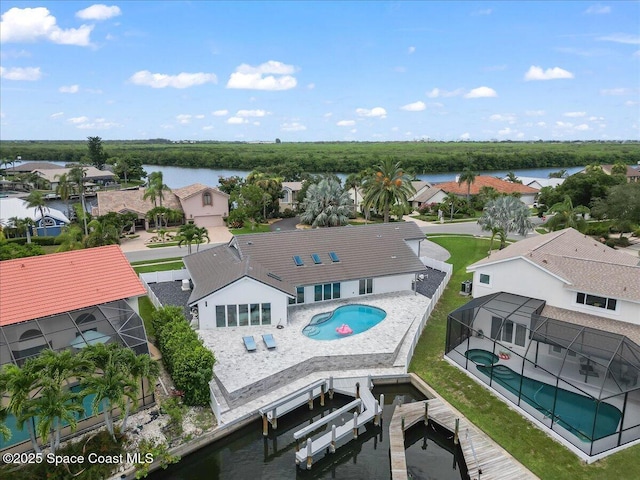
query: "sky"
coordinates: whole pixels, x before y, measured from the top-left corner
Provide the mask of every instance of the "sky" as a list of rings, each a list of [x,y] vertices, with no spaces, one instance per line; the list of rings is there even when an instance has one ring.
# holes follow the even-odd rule
[[[163,138],[178,141],[337,141],[640,140],[640,1],[583,2],[579,1],[527,2],[347,1],[124,1],[102,4],[79,1],[1,1],[0,37],[0,140],[86,140],[90,135],[112,140]]]

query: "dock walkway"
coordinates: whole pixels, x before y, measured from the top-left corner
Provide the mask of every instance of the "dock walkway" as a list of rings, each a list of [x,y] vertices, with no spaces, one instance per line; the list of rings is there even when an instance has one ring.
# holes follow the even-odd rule
[[[428,402],[428,418],[454,433],[456,420],[459,419],[459,441],[468,470],[469,476],[472,480],[532,480],[537,478],[489,437],[479,430],[464,417],[440,399],[436,399],[406,404],[397,407],[389,426],[392,480],[407,480],[408,476],[405,455],[404,434],[402,430],[403,420],[405,430],[419,422],[425,420],[425,402]]]

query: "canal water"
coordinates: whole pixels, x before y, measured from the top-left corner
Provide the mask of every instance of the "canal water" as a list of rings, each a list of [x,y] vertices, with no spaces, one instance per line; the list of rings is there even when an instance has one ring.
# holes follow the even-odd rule
[[[394,409],[398,405],[424,399],[423,395],[410,385],[375,387],[373,393],[377,399],[382,392],[385,397],[384,418],[381,426],[376,427],[371,424],[361,427],[358,440],[345,441],[334,453],[315,457],[311,471],[295,466],[295,447],[294,432],[349,402],[352,398],[336,395],[331,403],[327,401],[323,412],[320,408],[317,399],[313,412],[304,406],[278,420],[278,430],[271,430],[267,438],[263,437],[261,420],[257,420],[248,426],[184,458],[178,463],[148,476],[153,480],[250,480],[320,479],[387,480],[391,479],[388,428]],[[422,422],[406,432],[405,441],[408,470],[413,480],[458,480],[467,478],[464,463],[460,466],[460,456],[454,454],[452,434],[446,431],[437,431],[431,424],[426,428]]]

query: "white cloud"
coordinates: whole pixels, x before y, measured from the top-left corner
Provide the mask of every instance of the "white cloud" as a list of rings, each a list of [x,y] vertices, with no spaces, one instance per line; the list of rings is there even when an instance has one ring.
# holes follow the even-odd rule
[[[241,64],[230,77],[227,83],[227,88],[240,89],[271,90],[287,90],[297,87],[297,79],[291,75],[296,72],[296,67],[271,60],[256,67],[251,66],[247,64]]]
[[[484,9],[473,12],[472,15],[477,16],[484,16],[491,15],[492,11],[491,7],[487,9]]]
[[[78,117],[73,117],[68,119],[68,122],[74,124],[81,124],[85,123],[89,121],[89,118],[85,116],[82,116]]]
[[[333,113],[331,112],[328,112],[324,114],[323,115],[324,118],[329,118],[333,116]]]
[[[532,65],[526,73],[525,72],[524,79],[527,81],[547,80],[558,79],[571,79],[575,76],[570,72],[561,68],[557,67],[549,68],[543,71],[542,67]]]
[[[631,55],[634,57],[640,57],[640,50],[638,50],[636,51]]]
[[[461,134],[459,138],[462,140],[469,140],[470,138],[470,134],[468,132],[464,132],[466,133]]]
[[[386,118],[387,113],[385,109],[381,107],[375,107],[371,109],[361,108],[356,108],[356,115],[363,117],[367,117]]]
[[[498,134],[503,136],[515,133],[511,128],[507,127],[498,131]]]
[[[545,115],[545,111],[543,110],[528,110],[530,111],[525,111],[525,115],[530,116],[541,116]]]
[[[473,89],[463,96],[466,98],[477,98],[498,97],[496,91],[489,87],[483,86]]]
[[[633,94],[633,90],[630,88],[614,88],[612,89],[604,89],[600,90],[600,94],[606,96],[620,96]]]
[[[573,124],[569,122],[557,121],[556,122],[556,126],[562,128],[569,128],[573,127]]]
[[[269,113],[264,110],[238,110],[236,114],[237,117],[263,117]]]
[[[337,126],[345,126],[343,127],[351,126],[355,125],[356,122],[353,120],[341,120],[336,123]]]
[[[408,48],[408,54],[412,54],[416,51],[416,47],[415,46],[411,46],[409,47]]]
[[[179,114],[176,116],[176,120],[181,124],[188,124],[191,122],[192,116],[193,115],[187,114]]]
[[[22,68],[18,67],[8,68],[0,67],[0,77],[7,80],[26,81],[36,81],[40,79],[42,75],[39,67],[28,67]]]
[[[64,114],[64,112],[57,112],[51,115],[50,114],[50,118],[54,119],[62,117]]]
[[[405,105],[401,107],[400,106],[401,110],[410,111],[422,111],[426,109],[426,104],[421,101],[418,101]]]
[[[609,6],[605,6],[598,4],[590,6],[587,10],[585,10],[584,14],[608,14],[611,12],[611,8]]]
[[[239,124],[248,123],[248,121],[246,118],[236,117],[235,116],[227,119],[226,123],[231,124]]]
[[[62,86],[58,89],[60,93],[67,93],[74,94],[79,92],[79,85],[74,85],[66,86]]]
[[[98,118],[93,121],[88,121],[87,117],[80,117],[86,119],[86,121],[77,124],[75,128],[86,130],[107,130],[115,128],[123,126],[114,122],[110,122],[103,118]]]
[[[212,112],[212,115],[215,116],[224,116],[228,115],[229,111],[225,109],[221,109],[223,110],[217,110]]]
[[[599,37],[598,40],[602,41],[606,41],[625,44],[640,45],[640,35],[627,34],[621,33],[616,33],[602,37]]]
[[[511,113],[506,113],[508,114],[494,114],[489,117],[489,120],[494,121],[499,121],[511,123],[515,123],[516,119],[517,119],[516,115]]]
[[[562,114],[564,115],[562,116],[575,118],[582,117],[586,116],[586,112],[566,112]]]
[[[306,126],[298,122],[286,123],[286,122],[280,125],[282,131],[301,131],[308,130]]]
[[[129,79],[133,84],[145,86],[149,86],[153,88],[164,88],[169,87],[181,89],[208,83],[217,83],[217,78],[215,74],[209,73],[186,73],[182,72],[177,75],[172,75],[156,73],[152,73],[146,70],[134,73]]]
[[[315,83],[310,83],[307,85],[307,89],[309,90],[311,90],[315,89]]]
[[[52,16],[47,8],[42,7],[21,9],[14,7],[3,14],[0,23],[0,43],[19,42],[36,42],[42,40],[59,44],[85,46],[90,46],[90,35],[94,26],[83,25],[76,29],[61,29],[57,24],[56,17]]]
[[[76,17],[85,20],[104,20],[115,17],[121,15],[121,9],[117,6],[108,6],[101,4],[96,4],[84,9],[76,12]]]
[[[585,131],[590,130],[590,127],[586,124],[580,124],[575,127],[575,130],[580,131]]]
[[[541,122],[537,122],[536,125],[540,127],[546,127],[546,122],[542,121]]]
[[[464,90],[461,88],[451,91],[442,90],[438,88],[435,88],[426,94],[428,98],[451,97],[458,96],[464,93]]]
[[[625,106],[633,106],[640,105],[640,101],[635,101],[629,100],[625,102]]]

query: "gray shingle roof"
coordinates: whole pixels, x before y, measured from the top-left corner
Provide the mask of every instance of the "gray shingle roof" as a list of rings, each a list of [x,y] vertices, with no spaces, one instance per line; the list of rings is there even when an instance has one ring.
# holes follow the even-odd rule
[[[522,240],[469,266],[469,271],[478,267],[517,258],[525,258],[570,283],[564,288],[634,301],[640,301],[640,267],[637,259],[630,255],[615,250],[571,228]]]
[[[246,275],[292,294],[296,292],[294,286],[299,286],[419,272],[425,267],[404,240],[421,240],[425,238],[424,234],[413,221],[405,223],[376,224],[361,226],[328,228],[245,235],[234,237],[228,245],[213,248],[185,257],[185,263],[193,279],[195,288],[190,301],[204,296]],[[319,254],[322,264],[314,264],[311,254]],[[293,256],[301,256],[304,265],[296,266]],[[339,262],[332,262],[328,252],[336,252]]]

